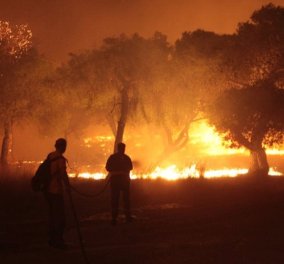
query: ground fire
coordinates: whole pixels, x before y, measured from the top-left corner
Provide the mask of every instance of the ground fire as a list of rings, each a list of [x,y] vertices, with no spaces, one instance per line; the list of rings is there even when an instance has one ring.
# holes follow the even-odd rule
[[[131,176],[132,179],[159,179],[174,180],[194,178],[204,178],[233,177],[248,174],[249,154],[244,148],[236,149],[225,148],[223,139],[205,122],[203,121],[196,124],[189,132],[190,136],[189,145],[182,153],[178,153],[171,161],[171,157],[162,165],[156,167],[149,170],[140,153],[144,143],[143,139],[143,135],[137,137],[137,131],[135,139],[139,138],[140,142],[136,140],[134,146],[129,145],[131,153],[135,161],[137,156],[139,157],[139,167],[135,168]],[[73,162],[71,158],[69,169],[68,167],[70,177],[74,178],[79,177],[79,178],[99,180],[107,178],[106,172],[103,165],[104,161],[103,159],[97,161],[97,164],[88,164],[89,161],[82,161],[78,164]],[[81,139],[81,148],[86,150],[89,156],[97,155],[95,151],[104,152],[103,157],[108,155],[113,143],[114,137],[110,135],[98,135],[92,136],[91,132],[88,137]],[[266,153],[275,160],[269,171],[269,176],[280,176],[284,174],[279,167],[284,154],[284,149],[267,149]],[[22,161],[17,163],[20,167],[33,168],[38,162],[34,161]],[[216,159],[222,160],[216,166]],[[184,152],[192,153],[184,157]],[[131,143],[131,134],[128,139]],[[191,149],[196,150],[192,152]]]

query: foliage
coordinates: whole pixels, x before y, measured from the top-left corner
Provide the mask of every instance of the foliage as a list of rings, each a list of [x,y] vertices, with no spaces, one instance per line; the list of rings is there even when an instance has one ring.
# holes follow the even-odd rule
[[[84,89],[76,86],[70,76],[69,68],[65,65],[64,65],[56,69],[54,67],[50,67],[46,72],[45,80],[41,96],[42,107],[38,111],[36,119],[40,130],[43,135],[60,135],[67,138],[70,134],[81,135],[89,120],[90,122],[87,111],[88,97]]]
[[[73,90],[84,91],[88,99],[86,103],[89,111],[94,115],[97,120],[103,121],[111,119],[114,124],[120,117],[121,94],[122,90],[127,90],[127,94],[129,101],[129,106],[128,117],[131,119],[138,116],[146,115],[143,105],[149,91],[151,83],[153,82],[153,77],[156,73],[157,69],[156,65],[160,64],[167,59],[167,54],[168,45],[164,36],[157,32],[152,38],[146,39],[136,34],[130,37],[123,35],[105,39],[102,46],[98,49],[87,51],[77,55],[72,54],[68,63],[64,68],[65,76],[69,81]],[[114,132],[113,125],[111,125]]]
[[[34,48],[33,48],[31,39],[32,35],[31,31],[26,25],[12,26],[7,22],[0,21],[0,121],[3,128],[4,134],[1,155],[1,160],[2,164],[6,164],[10,162],[12,156],[13,138],[13,125],[23,120],[32,118],[40,105],[40,93],[39,93],[42,82],[42,68],[45,63],[41,56],[40,57]]]
[[[23,24],[22,25],[18,25],[12,26],[9,22],[5,21],[0,21],[0,53],[1,61],[2,63],[4,59],[8,59],[13,60],[17,59],[24,55],[31,47],[32,43],[31,38],[32,40],[32,33],[28,26]]]
[[[279,144],[283,143],[284,121],[284,90],[277,88],[271,80],[263,80],[251,86],[249,86],[243,89],[230,89],[224,92],[215,102],[210,108],[208,112],[211,123],[214,124],[218,132],[224,133],[226,140],[230,141],[232,147],[237,147],[244,146],[250,150],[255,150],[267,146],[271,147],[275,144]]]
[[[31,38],[32,37],[31,30],[25,25],[21,25],[12,27],[8,22],[0,22],[0,88],[1,86],[0,95],[1,100],[0,107],[0,120],[10,119],[16,122],[34,114],[38,99],[38,89],[42,80],[43,74],[43,69],[45,62],[32,47]]]
[[[271,75],[277,72],[284,67],[284,62],[283,58],[284,50],[283,44],[284,40],[284,7],[276,6],[269,4],[253,13],[250,20],[244,23],[240,23],[238,27],[237,32],[234,37],[234,42],[227,50],[226,70],[231,73],[231,79],[235,84],[237,83],[241,86],[252,84],[262,79],[270,78]]]

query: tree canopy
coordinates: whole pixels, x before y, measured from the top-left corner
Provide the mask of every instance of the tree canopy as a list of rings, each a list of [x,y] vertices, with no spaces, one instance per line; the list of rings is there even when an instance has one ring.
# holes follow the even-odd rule
[[[33,46],[31,30],[25,25],[13,26],[6,22],[0,22],[0,121],[4,129],[4,137],[1,157],[6,161],[9,152],[13,125],[24,120],[31,119],[39,121],[41,129],[46,134],[54,133],[62,136],[68,136],[72,133],[81,136],[85,127],[93,120],[98,124],[108,125],[115,138],[115,145],[123,140],[125,128],[130,124],[138,128],[142,126],[155,126],[164,139],[161,153],[154,159],[155,166],[174,152],[182,149],[188,144],[190,126],[196,119],[205,118],[224,136],[231,148],[243,146],[251,151],[254,161],[252,167],[256,170],[260,169],[264,171],[268,169],[264,148],[283,143],[283,70],[284,14],[283,7],[268,4],[253,13],[249,20],[239,24],[235,33],[224,35],[200,29],[190,32],[186,30],[174,44],[168,43],[167,36],[159,32],[148,38],[135,34],[128,36],[124,34],[107,38],[103,41],[102,45],[93,49],[71,54],[67,62],[56,68],[39,55]]]
[[[230,89],[224,92],[211,106],[208,112],[210,121],[214,124],[217,131],[223,134],[226,142],[230,143],[230,147],[239,147],[243,146],[250,151],[254,159],[252,164],[251,171],[265,170],[263,172],[267,174],[268,170],[268,166],[264,151],[264,147],[270,147],[283,144],[284,120],[284,90],[279,88],[270,80],[262,80],[255,84],[242,89]]]

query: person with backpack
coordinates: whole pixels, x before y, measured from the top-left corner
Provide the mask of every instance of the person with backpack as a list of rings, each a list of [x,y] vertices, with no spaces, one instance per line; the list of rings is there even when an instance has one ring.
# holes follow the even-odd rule
[[[65,250],[66,246],[63,238],[65,226],[65,219],[63,191],[63,184],[68,191],[70,186],[68,176],[66,169],[66,160],[63,155],[66,149],[67,145],[67,141],[63,138],[58,138],[55,143],[55,151],[51,152],[47,157],[46,161],[48,165],[49,173],[49,178],[43,191],[48,204],[49,212],[49,245],[53,247]]]
[[[123,195],[124,207],[124,211],[127,222],[132,222],[133,219],[131,215],[130,208],[130,172],[133,168],[132,162],[129,156],[125,154],[125,149],[126,145],[123,143],[118,143],[117,148],[117,152],[111,155],[108,159],[106,165],[106,169],[109,173],[110,180],[111,194],[112,221],[111,222],[112,225],[116,225],[118,213],[119,201],[120,193],[121,191]]]

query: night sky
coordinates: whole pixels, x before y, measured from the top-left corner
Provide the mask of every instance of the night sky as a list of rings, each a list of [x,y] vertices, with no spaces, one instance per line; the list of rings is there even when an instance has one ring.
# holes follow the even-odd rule
[[[236,1],[232,0],[12,0],[8,1],[0,0],[0,19],[10,21],[17,24],[26,23],[31,27],[34,35],[34,41],[39,50],[53,60],[58,62],[67,58],[68,52],[74,52],[100,45],[103,38],[109,36],[117,35],[121,33],[131,34],[137,32],[146,37],[151,35],[156,31],[160,31],[168,35],[170,41],[172,42],[178,38],[183,31],[188,31],[200,28],[221,33],[233,33],[239,21],[246,21],[253,11],[270,2],[269,0],[240,0]],[[284,0],[274,0],[273,3],[283,5]]]

